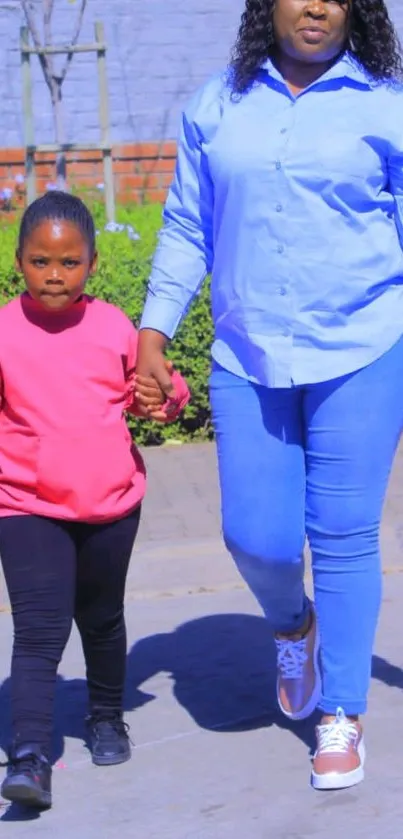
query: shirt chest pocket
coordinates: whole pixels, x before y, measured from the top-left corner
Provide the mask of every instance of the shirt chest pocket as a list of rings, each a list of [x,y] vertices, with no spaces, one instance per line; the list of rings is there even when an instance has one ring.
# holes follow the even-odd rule
[[[364,136],[345,128],[336,125],[325,130],[314,131],[310,136],[303,136],[295,149],[295,157],[298,161],[299,168],[308,174],[311,170],[319,179],[342,181],[356,178],[367,182],[372,186],[383,186],[387,181],[387,165],[386,156],[383,152],[381,140],[377,137],[369,135]]]

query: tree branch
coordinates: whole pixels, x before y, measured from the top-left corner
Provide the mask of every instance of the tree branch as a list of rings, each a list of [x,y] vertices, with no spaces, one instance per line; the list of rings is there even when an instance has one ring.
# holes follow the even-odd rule
[[[29,30],[33,40],[35,48],[39,50],[42,48],[42,44],[35,20],[35,16],[30,4],[29,0],[21,0],[22,9],[23,9]],[[45,79],[50,91],[52,91],[52,85],[53,79],[50,64],[48,60],[48,56],[41,54],[38,55],[41,64]]]
[[[44,42],[45,46],[51,46],[52,42],[52,28],[51,24],[54,4],[54,0],[42,0],[43,12],[44,34]],[[54,56],[50,55],[46,55],[50,75],[52,79],[52,84],[51,90],[55,96],[55,89]]]
[[[56,83],[60,91],[60,89],[65,79],[74,54],[69,52],[66,57],[64,65],[59,74],[54,72],[53,56],[41,54],[38,55],[43,71],[45,79],[50,91],[54,93],[54,87]],[[34,12],[31,6],[30,0],[21,0],[21,4],[36,49],[41,49],[42,45],[40,36],[36,25]],[[54,0],[42,0],[44,27],[44,38],[45,46],[50,46],[52,42],[51,22],[54,6]],[[81,0],[72,37],[68,46],[76,46],[80,33],[87,4],[87,0]]]
[[[76,23],[72,38],[70,42],[69,46],[76,46],[81,30],[85,11],[87,3],[87,0],[81,0],[80,7],[77,16]],[[64,66],[61,71],[59,78],[59,84],[62,85],[65,79],[70,65],[73,57],[73,53],[69,53],[66,58]],[[53,3],[53,0],[49,1]]]
[[[44,31],[45,46],[50,46],[52,41],[51,22],[53,11],[54,4],[54,0],[42,0],[43,9]]]

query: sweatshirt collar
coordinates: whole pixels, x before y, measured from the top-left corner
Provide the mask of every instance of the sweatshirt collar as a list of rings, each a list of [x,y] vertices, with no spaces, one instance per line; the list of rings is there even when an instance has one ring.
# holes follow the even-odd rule
[[[38,301],[32,298],[28,292],[24,292],[21,296],[20,300],[23,313],[30,322],[50,332],[60,332],[70,327],[77,325],[82,319],[85,313],[90,298],[86,295],[82,295],[74,304],[67,309],[62,311],[51,311],[47,309]]]

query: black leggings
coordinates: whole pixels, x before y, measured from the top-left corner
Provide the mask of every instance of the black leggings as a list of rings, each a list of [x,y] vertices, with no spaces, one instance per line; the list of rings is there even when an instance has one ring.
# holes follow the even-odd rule
[[[14,640],[11,671],[12,726],[14,744],[31,743],[39,744],[45,755],[50,756],[53,725],[54,702],[57,670],[71,631],[73,619],[81,636],[86,665],[90,708],[90,713],[107,714],[122,710],[126,656],[126,633],[124,617],[124,596],[127,571],[140,517],[140,507],[130,515],[113,523],[98,525],[64,522],[33,516],[0,517],[0,552],[11,605],[14,625]]]

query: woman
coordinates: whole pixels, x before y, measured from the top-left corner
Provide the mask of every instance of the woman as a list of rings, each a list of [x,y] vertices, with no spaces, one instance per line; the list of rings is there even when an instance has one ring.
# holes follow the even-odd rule
[[[312,774],[315,789],[349,788],[363,779],[364,743],[360,717],[366,709],[373,645],[381,596],[379,524],[389,474],[403,424],[403,266],[402,243],[403,179],[403,90],[396,80],[402,71],[398,43],[383,0],[247,0],[229,72],[210,81],[199,91],[184,114],[175,179],[165,208],[165,224],[154,262],[142,323],[138,369],[169,391],[163,352],[208,271],[212,271],[212,298],[215,338],[212,350],[211,400],[218,451],[224,538],[240,572],[261,605],[275,633],[278,656],[278,700],[283,713],[291,720],[303,720],[319,705],[322,710]],[[303,546],[307,535],[312,553],[315,605],[305,595],[303,584]]]

